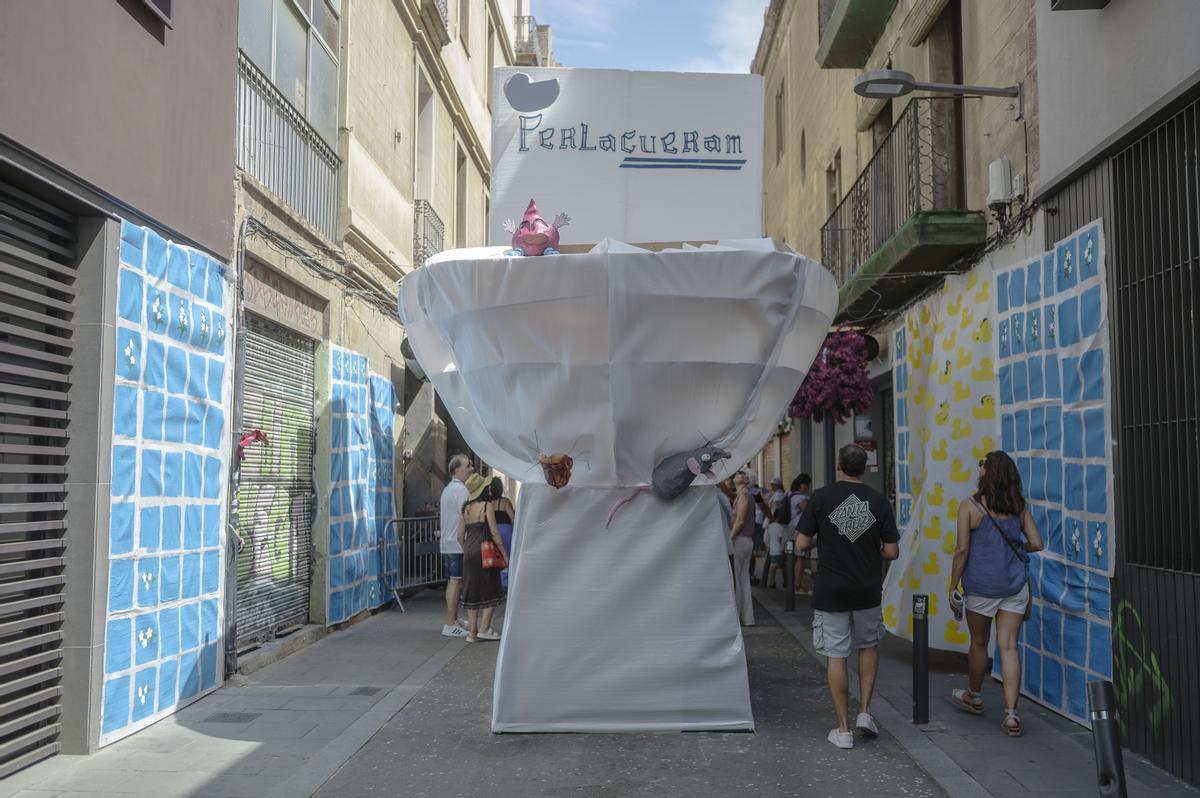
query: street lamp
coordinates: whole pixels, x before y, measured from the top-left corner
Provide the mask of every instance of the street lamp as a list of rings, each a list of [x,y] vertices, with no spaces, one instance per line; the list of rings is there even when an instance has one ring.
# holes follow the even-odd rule
[[[993,87],[916,81],[912,74],[903,71],[890,69],[865,72],[856,78],[853,87],[856,94],[866,98],[890,100],[910,93],[917,90],[961,96],[970,95],[978,95],[1010,97],[1015,99],[1014,110],[1014,119],[1023,119],[1024,90],[1023,81],[1008,87]]]

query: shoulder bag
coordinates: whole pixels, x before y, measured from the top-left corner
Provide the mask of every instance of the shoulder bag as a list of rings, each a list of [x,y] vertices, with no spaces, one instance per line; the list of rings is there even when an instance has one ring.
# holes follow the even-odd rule
[[[1028,575],[1028,569],[1029,555],[1006,535],[1004,534],[999,525],[991,514],[990,511],[979,502],[971,499],[985,514],[992,523],[997,532],[1012,550],[1019,560],[1026,565],[1027,573],[1027,583],[1029,598],[1023,618],[1026,621],[1030,619],[1032,610],[1033,600],[1033,593],[1031,579]]]

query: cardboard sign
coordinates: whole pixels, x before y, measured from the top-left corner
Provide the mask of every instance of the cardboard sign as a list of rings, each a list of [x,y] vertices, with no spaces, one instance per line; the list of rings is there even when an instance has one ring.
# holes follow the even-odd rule
[[[520,225],[530,199],[535,199],[546,224],[553,224],[560,213],[570,215],[561,232],[562,245],[593,244],[607,237],[633,243],[702,241],[762,237],[763,81],[759,75],[681,73],[518,67],[497,68],[494,75],[491,200],[489,245],[510,245],[514,234],[505,228],[506,218]]]

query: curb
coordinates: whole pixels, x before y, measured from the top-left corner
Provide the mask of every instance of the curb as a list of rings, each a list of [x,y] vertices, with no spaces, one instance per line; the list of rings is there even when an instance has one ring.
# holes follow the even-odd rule
[[[881,721],[885,731],[891,735],[911,758],[950,796],[969,798],[987,798],[992,795],[935,743],[926,738],[921,728],[909,722],[882,689],[877,681],[873,705],[874,714]],[[813,646],[811,629],[799,621],[795,615],[788,613],[773,599],[768,599],[756,589],[754,598],[790,634],[799,642],[806,652],[818,663],[825,662]],[[850,697],[857,699],[857,682],[850,679]]]
[[[309,624],[283,638],[270,641],[245,656],[239,656],[237,673],[242,676],[246,676],[280,661],[290,655],[314,643],[328,635],[329,631],[326,627],[314,624]]]

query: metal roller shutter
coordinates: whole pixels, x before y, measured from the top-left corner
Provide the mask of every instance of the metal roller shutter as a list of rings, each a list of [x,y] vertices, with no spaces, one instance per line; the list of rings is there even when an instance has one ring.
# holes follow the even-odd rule
[[[76,218],[0,179],[0,778],[60,750],[62,638],[68,417],[76,256],[75,242]]]
[[[313,456],[314,446],[314,342],[261,318],[249,316],[245,340],[243,432],[259,429],[268,434],[269,445],[249,445],[241,468],[238,492],[240,534],[246,545],[238,557],[237,588],[237,640],[239,648],[273,638],[278,631],[307,621],[312,567]]]

